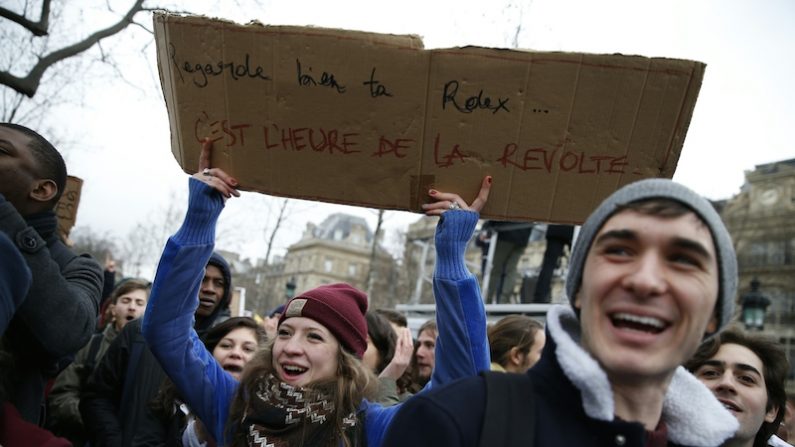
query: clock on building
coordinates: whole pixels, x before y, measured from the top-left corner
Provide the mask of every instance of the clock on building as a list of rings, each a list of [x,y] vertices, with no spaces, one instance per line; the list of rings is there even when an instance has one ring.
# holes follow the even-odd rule
[[[770,206],[775,204],[779,198],[779,190],[776,188],[770,188],[763,190],[759,196],[760,203],[766,206]]]

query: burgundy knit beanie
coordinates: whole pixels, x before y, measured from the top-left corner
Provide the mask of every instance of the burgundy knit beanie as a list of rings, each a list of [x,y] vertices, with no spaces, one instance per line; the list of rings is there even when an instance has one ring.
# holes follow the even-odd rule
[[[279,320],[279,326],[286,319],[292,317],[304,317],[312,319],[320,323],[328,329],[348,351],[361,358],[367,347],[367,326],[365,316],[368,305],[367,294],[345,283],[337,283],[320,286],[305,292],[295,297],[288,302],[284,311]]]

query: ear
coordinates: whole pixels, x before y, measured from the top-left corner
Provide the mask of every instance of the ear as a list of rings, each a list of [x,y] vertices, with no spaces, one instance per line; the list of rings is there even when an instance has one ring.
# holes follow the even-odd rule
[[[706,329],[706,333],[709,334],[713,334],[717,331],[719,323],[718,324],[718,319],[717,314],[713,313],[708,322]]]
[[[58,188],[55,182],[49,179],[40,179],[35,182],[33,190],[30,193],[30,198],[35,201],[45,203],[53,199],[58,194]]]
[[[764,418],[765,422],[770,423],[774,422],[777,416],[779,411],[779,407],[774,405],[771,409],[767,411]]]
[[[581,302],[581,290],[575,294],[575,298],[573,306],[577,309],[580,310],[582,305]]]
[[[523,354],[519,349],[518,347],[512,347],[509,353],[508,359],[513,365],[517,366],[521,366],[523,362]]]

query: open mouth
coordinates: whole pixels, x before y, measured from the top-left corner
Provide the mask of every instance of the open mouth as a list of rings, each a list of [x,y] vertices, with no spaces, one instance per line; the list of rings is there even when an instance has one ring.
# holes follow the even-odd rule
[[[625,329],[641,332],[655,334],[661,333],[669,325],[664,321],[657,318],[620,312],[619,313],[611,314],[610,317],[612,323],[616,328]]]
[[[287,377],[288,378],[294,378],[299,376],[307,372],[308,368],[303,367],[295,365],[282,364],[282,369]]]
[[[731,401],[723,399],[718,399],[723,406],[730,411],[735,412],[742,412],[742,410],[735,404]]]
[[[127,315],[125,318],[128,322],[132,321],[136,318],[132,315]]]
[[[235,364],[229,364],[223,366],[223,369],[228,372],[234,375],[234,374],[238,374],[242,373],[243,369],[243,366]]]

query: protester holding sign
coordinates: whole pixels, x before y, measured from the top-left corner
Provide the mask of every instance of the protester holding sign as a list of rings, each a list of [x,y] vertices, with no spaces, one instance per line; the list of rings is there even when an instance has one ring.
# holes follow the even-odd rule
[[[376,390],[377,380],[359,361],[366,348],[366,323],[367,295],[346,284],[324,285],[297,295],[287,305],[279,321],[276,339],[265,346],[247,366],[240,383],[222,369],[202,345],[191,326],[193,311],[198,306],[197,291],[206,261],[213,249],[215,226],[226,199],[238,195],[236,180],[222,170],[209,167],[211,142],[205,140],[199,163],[200,171],[190,179],[189,207],[182,227],[168,241],[160,261],[142,331],[152,350],[188,404],[219,443],[237,445],[301,445],[313,443],[380,446],[387,427],[400,405],[383,407],[368,400]],[[431,386],[441,385],[460,377],[474,375],[489,368],[485,313],[475,278],[466,268],[464,252],[489,193],[491,178],[487,176],[476,199],[469,205],[457,195],[433,190],[429,193],[434,202],[425,206],[426,214],[441,216],[436,236],[437,262],[434,287],[437,298],[437,316],[440,328],[437,362]]]

